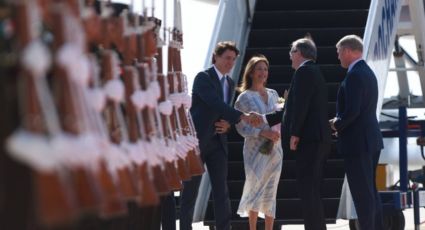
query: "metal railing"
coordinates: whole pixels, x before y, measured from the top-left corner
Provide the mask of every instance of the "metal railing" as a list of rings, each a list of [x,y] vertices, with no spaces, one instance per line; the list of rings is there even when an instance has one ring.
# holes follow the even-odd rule
[[[377,111],[377,116],[378,118],[382,108],[385,86],[393,50],[396,38],[397,28],[399,21],[402,3],[400,0],[389,0],[385,1],[379,0],[372,0],[369,10],[368,18],[363,39],[364,43],[364,48],[363,57],[374,72],[377,78],[378,82],[379,93]]]

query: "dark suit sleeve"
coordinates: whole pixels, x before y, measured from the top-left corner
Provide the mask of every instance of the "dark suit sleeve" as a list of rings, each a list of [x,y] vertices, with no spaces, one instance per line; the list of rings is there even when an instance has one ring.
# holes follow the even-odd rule
[[[238,123],[240,119],[242,113],[223,102],[223,101],[217,94],[216,89],[209,76],[206,72],[200,72],[195,78],[193,85],[193,94],[197,94],[202,101],[204,102],[215,111],[221,115],[223,119],[228,121],[233,124]]]
[[[315,85],[313,81],[315,72],[311,68],[307,67],[300,67],[296,73],[295,78],[293,84],[294,84],[292,90],[293,90],[292,95],[294,99],[293,110],[292,116],[290,118],[290,132],[291,136],[295,136],[300,137],[302,128],[303,128],[304,122],[306,118],[310,103],[312,99],[311,98],[315,90]]]
[[[270,127],[282,122],[283,113],[283,109],[282,111],[279,111],[271,114],[267,114],[266,117],[268,123]]]
[[[345,94],[344,95],[344,103],[345,107],[343,112],[339,114],[335,123],[335,127],[339,133],[340,132],[351,123],[359,116],[362,99],[362,92],[361,79],[354,74],[348,74],[346,78],[344,89]]]

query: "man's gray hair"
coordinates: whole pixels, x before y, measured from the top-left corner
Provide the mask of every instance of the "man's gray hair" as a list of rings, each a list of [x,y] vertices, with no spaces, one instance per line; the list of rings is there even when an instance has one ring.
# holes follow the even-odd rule
[[[353,51],[358,51],[363,52],[363,42],[361,38],[359,36],[355,35],[349,35],[345,36],[341,39],[340,39],[336,45],[336,48],[347,48]]]
[[[317,49],[315,44],[311,38],[302,38],[293,42],[291,48],[292,46],[291,51],[297,50],[304,58],[314,60],[312,61],[316,61],[317,57]]]

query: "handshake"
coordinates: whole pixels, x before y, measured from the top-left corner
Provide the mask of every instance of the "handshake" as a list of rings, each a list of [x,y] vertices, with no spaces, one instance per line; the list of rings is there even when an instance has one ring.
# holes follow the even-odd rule
[[[264,123],[263,116],[255,112],[250,112],[248,113],[243,113],[240,118],[247,123],[254,127],[257,127]]]

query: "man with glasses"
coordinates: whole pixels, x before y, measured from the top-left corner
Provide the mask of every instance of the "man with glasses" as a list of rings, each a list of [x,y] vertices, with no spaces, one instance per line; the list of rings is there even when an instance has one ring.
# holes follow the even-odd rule
[[[276,113],[265,116],[270,126],[282,121],[281,132],[283,152],[295,154],[296,162],[296,170],[298,189],[299,195],[301,199],[301,207],[304,219],[304,225],[306,230],[324,230],[326,227],[323,206],[320,194],[324,164],[330,150],[331,136],[331,131],[328,123],[327,100],[327,89],[324,78],[320,70],[315,63],[317,52],[316,47],[311,38],[302,38],[293,42],[289,54],[292,62],[292,66],[295,70],[283,112],[283,119],[282,113]]]

